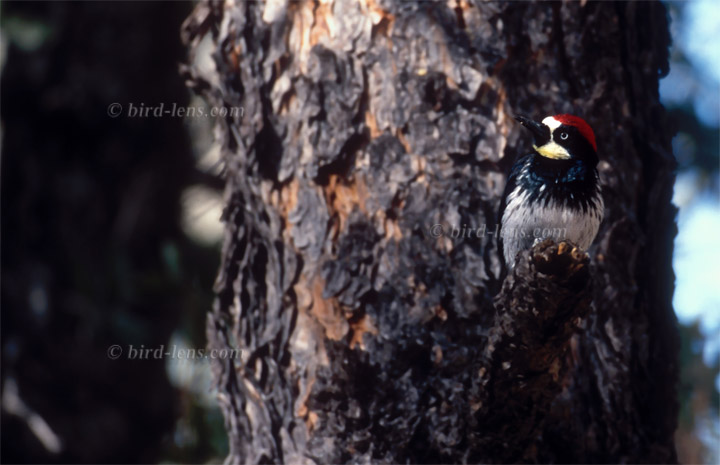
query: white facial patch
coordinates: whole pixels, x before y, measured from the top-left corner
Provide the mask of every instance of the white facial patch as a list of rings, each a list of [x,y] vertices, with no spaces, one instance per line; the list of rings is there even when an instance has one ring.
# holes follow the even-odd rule
[[[563,124],[554,118],[554,117],[550,116],[543,119],[542,123],[550,128],[551,136],[555,129],[556,129],[562,125]]]

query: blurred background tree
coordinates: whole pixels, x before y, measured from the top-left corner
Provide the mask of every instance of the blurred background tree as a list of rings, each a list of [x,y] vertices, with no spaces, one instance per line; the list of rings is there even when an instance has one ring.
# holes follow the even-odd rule
[[[205,314],[211,305],[213,280],[219,263],[219,193],[207,152],[211,132],[201,119],[109,117],[107,109],[113,101],[123,105],[194,104],[177,70],[187,54],[179,39],[180,26],[193,6],[188,2],[2,2],[2,92],[2,462],[153,463],[163,460],[190,462],[217,461],[226,454],[225,431],[212,394],[208,364],[177,360],[112,360],[106,355],[109,345],[144,347],[205,347]]]
[[[676,286],[673,304],[681,325],[682,348],[681,353],[681,415],[676,439],[679,457],[682,463],[720,463],[720,424],[718,420],[720,377],[720,270],[717,265],[720,261],[720,249],[717,245],[717,236],[720,229],[720,211],[718,181],[720,162],[720,26],[720,6],[717,2],[704,0],[689,2],[666,2],[671,18],[672,47],[670,73],[660,84],[661,100],[666,107],[675,126],[673,148],[678,164],[674,201],[680,208],[678,219],[679,232],[676,241],[674,256]]]

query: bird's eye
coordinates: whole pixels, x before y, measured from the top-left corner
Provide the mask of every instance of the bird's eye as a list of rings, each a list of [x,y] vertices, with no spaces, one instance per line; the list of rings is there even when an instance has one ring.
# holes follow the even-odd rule
[[[562,132],[560,133],[560,137],[562,140],[566,140],[568,137],[568,133],[564,132]]]

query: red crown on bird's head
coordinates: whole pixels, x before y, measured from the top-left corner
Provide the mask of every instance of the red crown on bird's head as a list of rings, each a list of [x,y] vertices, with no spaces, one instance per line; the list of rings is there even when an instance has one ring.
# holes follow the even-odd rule
[[[597,147],[594,132],[587,122],[580,117],[568,114],[561,114],[551,117],[564,125],[576,127],[579,131],[592,146],[597,153]]]

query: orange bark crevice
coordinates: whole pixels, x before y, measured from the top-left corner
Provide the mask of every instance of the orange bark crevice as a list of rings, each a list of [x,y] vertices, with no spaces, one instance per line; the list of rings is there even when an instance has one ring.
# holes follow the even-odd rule
[[[332,234],[337,235],[342,231],[346,230],[347,223],[350,215],[357,207],[363,214],[367,215],[367,210],[365,206],[365,202],[368,197],[367,187],[362,177],[356,176],[349,182],[345,182],[339,175],[331,175],[328,184],[324,189],[325,200],[329,210],[329,215],[335,223],[333,226],[336,230]]]

